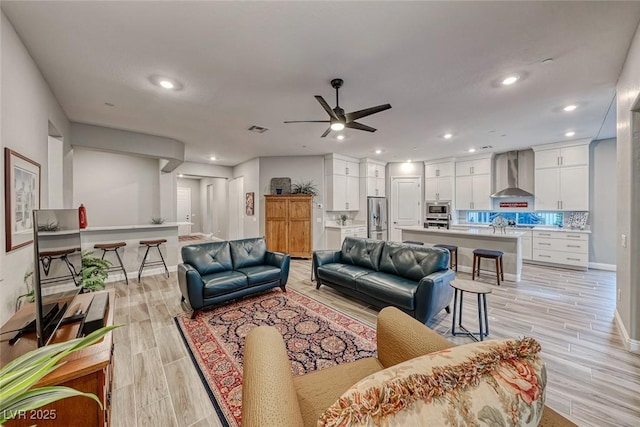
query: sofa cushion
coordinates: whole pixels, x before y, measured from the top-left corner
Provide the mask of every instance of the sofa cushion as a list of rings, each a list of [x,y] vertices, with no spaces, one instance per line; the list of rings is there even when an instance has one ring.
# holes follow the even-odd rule
[[[230,245],[233,263],[233,268],[236,270],[246,267],[250,267],[265,264],[265,256],[267,249],[265,239],[261,237],[262,238],[254,238],[230,241]]]
[[[542,416],[546,382],[546,369],[539,355],[540,346],[533,338],[525,338],[518,340],[511,339],[480,342],[452,348],[418,357],[373,374],[355,384],[324,412],[318,421],[317,426],[366,426],[373,425],[398,426],[449,426],[454,425],[537,426]]]
[[[441,248],[426,247],[411,245],[403,245],[398,243],[386,242],[382,250],[379,271],[403,277],[418,282],[424,277],[436,271],[449,269],[449,251]]]
[[[318,279],[328,281],[328,282],[340,285],[350,289],[356,289],[356,280],[357,278],[373,272],[372,270],[353,265],[337,263],[330,263],[317,268]]]
[[[229,242],[213,242],[194,245],[190,245],[184,246],[181,251],[183,262],[193,266],[202,276],[217,273],[223,271],[232,270],[232,262]]]
[[[235,271],[242,273],[246,275],[248,280],[248,285],[251,286],[269,282],[277,280],[280,280],[281,270],[280,268],[269,265],[261,265],[257,266],[241,268]]]
[[[203,295],[205,299],[227,294],[248,287],[248,280],[246,275],[242,273],[234,271],[224,271],[218,273],[201,276],[204,283]]]
[[[415,308],[415,295],[417,288],[417,282],[402,277],[380,272],[375,272],[356,279],[356,290],[361,293],[382,301],[388,302],[391,305],[413,311]]]
[[[382,248],[385,243],[386,242],[369,239],[346,237],[343,242],[340,258],[341,257],[341,263],[355,265],[373,270],[378,270],[379,266],[380,256],[382,252]]]

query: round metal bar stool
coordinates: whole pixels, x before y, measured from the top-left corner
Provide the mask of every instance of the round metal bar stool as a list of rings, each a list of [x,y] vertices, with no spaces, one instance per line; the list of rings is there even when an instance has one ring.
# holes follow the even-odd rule
[[[138,276],[138,280],[139,282],[143,271],[145,266],[163,265],[168,278],[169,277],[169,273],[161,251],[160,245],[168,241],[165,239],[158,239],[156,240],[144,240],[139,242],[141,246],[146,246],[146,251],[139,269]],[[158,251],[161,260],[155,261],[147,261],[149,250],[154,246]]]
[[[457,267],[458,261],[458,247],[454,245],[440,244],[435,244],[434,247],[444,248],[450,251],[450,269],[455,269],[453,270],[458,271]]]
[[[69,261],[68,256],[77,252],[80,248],[68,248],[55,251],[47,251],[39,252],[39,259],[41,263],[45,277],[46,277],[50,274],[52,262],[57,259],[64,262],[70,274],[66,275],[49,278],[41,279],[41,283],[54,283],[64,281],[71,278],[76,286],[79,285],[78,279],[78,275],[73,264]]]
[[[120,270],[124,273],[125,281],[128,286],[128,280],[127,273],[122,260],[119,254],[118,249],[126,246],[126,242],[118,242],[114,243],[95,244],[93,249],[100,249],[103,251],[101,259],[105,260],[104,259],[107,252],[114,252],[118,260],[119,266],[113,266],[108,269],[108,271],[115,271]]]
[[[503,262],[503,252],[485,249],[475,249],[473,252],[474,256],[473,263],[472,280],[475,280],[476,273],[480,277],[480,262],[482,258],[493,259],[495,260],[495,265],[497,281],[497,285],[500,286],[500,280],[504,281]]]

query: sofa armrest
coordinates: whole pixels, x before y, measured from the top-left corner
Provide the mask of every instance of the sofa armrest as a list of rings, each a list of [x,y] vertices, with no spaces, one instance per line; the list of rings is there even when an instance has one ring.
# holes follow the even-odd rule
[[[378,361],[386,368],[422,355],[449,348],[456,346],[455,345],[409,315],[394,307],[390,306],[382,309],[379,313],[377,319],[377,343]]]
[[[453,289],[450,285],[450,282],[455,279],[455,273],[449,269],[445,269],[433,273],[421,279],[418,285],[415,297],[416,301],[415,306],[415,318],[424,323],[426,323],[439,312],[450,305],[454,293]]]
[[[299,427],[303,426],[303,421],[291,371],[291,366],[281,334],[274,327],[266,326],[261,326],[252,330],[247,336],[244,349],[242,399],[242,425],[246,427]]]
[[[290,266],[290,255],[279,252],[275,252],[267,251],[265,256],[265,260],[266,264],[271,265],[277,267],[281,269],[281,274],[280,285],[283,286],[287,284]]]
[[[178,281],[180,290],[183,296],[188,302],[192,309],[195,310],[202,308],[204,306],[203,293],[204,283],[199,272],[192,266],[185,263],[178,264]]]
[[[327,264],[333,263],[340,262],[340,258],[341,250],[321,250],[319,251],[313,251],[312,266],[314,270],[314,274],[317,279],[317,267]]]

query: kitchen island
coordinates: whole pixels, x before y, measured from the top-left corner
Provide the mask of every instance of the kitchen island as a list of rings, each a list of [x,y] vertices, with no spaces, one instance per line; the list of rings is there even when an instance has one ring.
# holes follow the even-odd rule
[[[102,257],[102,250],[93,249],[95,244],[102,243],[126,242],[126,246],[118,250],[130,280],[136,276],[143,258],[146,248],[138,243],[142,240],[166,239],[168,242],[161,244],[161,250],[169,271],[176,271],[178,263],[178,227],[182,223],[165,223],[161,224],[126,225],[89,227],[81,230],[81,249],[94,251],[94,256]],[[142,275],[145,276],[164,272],[164,267],[158,266],[151,268],[145,268]],[[124,275],[116,270],[109,273],[109,277],[107,281],[124,280]],[[149,260],[159,260],[158,252],[154,249],[149,252]],[[111,251],[106,258],[116,266],[119,264]]]
[[[445,244],[458,246],[458,271],[471,273],[473,264],[473,249],[484,249],[503,251],[503,264],[505,280],[517,282],[521,280],[522,261],[521,238],[524,233],[516,230],[507,230],[506,234],[498,231],[494,234],[492,229],[481,229],[459,230],[428,228],[411,226],[402,228],[402,241],[406,240],[422,242],[427,246],[432,246],[436,244]],[[495,271],[494,263],[485,261],[482,265],[481,277],[492,273],[483,270]]]

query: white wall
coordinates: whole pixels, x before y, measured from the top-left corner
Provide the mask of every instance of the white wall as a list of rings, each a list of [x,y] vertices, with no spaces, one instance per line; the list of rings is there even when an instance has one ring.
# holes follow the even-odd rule
[[[272,178],[290,177],[292,183],[313,181],[318,187],[319,196],[314,198],[313,223],[313,250],[324,249],[324,226],[323,222],[324,212],[324,208],[318,208],[318,204],[324,205],[325,188],[324,181],[324,156],[297,156],[295,157],[264,157],[260,158],[260,193],[256,192],[256,207],[260,206],[259,213],[260,235],[264,235],[265,231],[265,224],[264,209],[265,203],[264,194],[270,194],[270,183]],[[258,209],[256,209],[256,215],[258,215]]]
[[[260,177],[260,160],[256,158],[238,165],[233,168],[233,178],[244,177],[244,193],[249,192],[254,192],[256,196],[259,194],[260,186],[259,175]],[[257,202],[255,205],[255,214],[252,216],[241,215],[243,219],[244,235],[245,238],[264,236],[264,231],[260,229],[260,224],[258,220],[260,213],[262,210]]]
[[[592,233],[590,237],[590,263],[604,264],[615,267],[616,259],[616,245],[617,241],[615,227],[617,211],[616,191],[613,191],[616,186],[616,139],[594,140],[590,145],[590,215],[589,222],[591,226]]]
[[[618,319],[622,322],[621,326],[623,335],[635,341],[636,345],[640,348],[640,262],[640,220],[640,169],[640,144],[633,140],[632,130],[633,108],[640,109],[640,30],[637,30],[628,52],[624,66],[619,77],[616,89],[617,127],[617,242],[617,288],[619,296],[616,309]],[[627,248],[620,245],[621,235],[627,236]],[[640,120],[636,120],[636,126],[640,126]]]
[[[207,234],[212,234],[219,239],[226,240],[228,237],[228,180],[225,178],[203,178],[201,182],[201,216],[203,219],[203,232]],[[207,191],[211,191],[210,209],[206,205],[209,201]],[[211,217],[209,222],[208,214]]]
[[[2,95],[0,101],[0,144],[18,152],[41,164],[41,208],[48,208],[48,186],[47,182],[48,170],[48,125],[50,121],[63,136],[69,135],[69,123],[67,118],[5,14],[1,12],[0,33],[0,68]],[[5,322],[14,312],[15,300],[17,296],[24,292],[23,277],[26,272],[33,270],[33,249],[31,245],[5,253],[5,216],[3,200],[0,216],[0,222],[2,229],[0,233],[0,275],[2,291],[2,298],[0,302],[0,324]],[[4,188],[4,174],[0,174],[0,188]],[[65,157],[70,147],[65,143]],[[65,173],[68,173],[68,162],[65,162]],[[71,185],[65,175],[65,186]],[[70,194],[69,188],[65,188],[65,196]],[[71,201],[65,199],[65,205]]]
[[[152,217],[160,216],[159,164],[157,159],[104,152],[80,148],[75,148],[74,153],[74,206],[82,204],[86,207],[89,226],[126,225],[149,224]]]
[[[191,195],[191,215],[192,213],[191,221],[193,224],[191,227],[191,233],[199,233],[203,231],[202,224],[203,224],[201,208],[202,203],[201,198],[201,179],[185,178],[178,178],[177,183],[177,188],[189,188]],[[179,221],[183,221],[185,220],[179,217]],[[206,199],[204,199],[204,203],[206,203]]]

